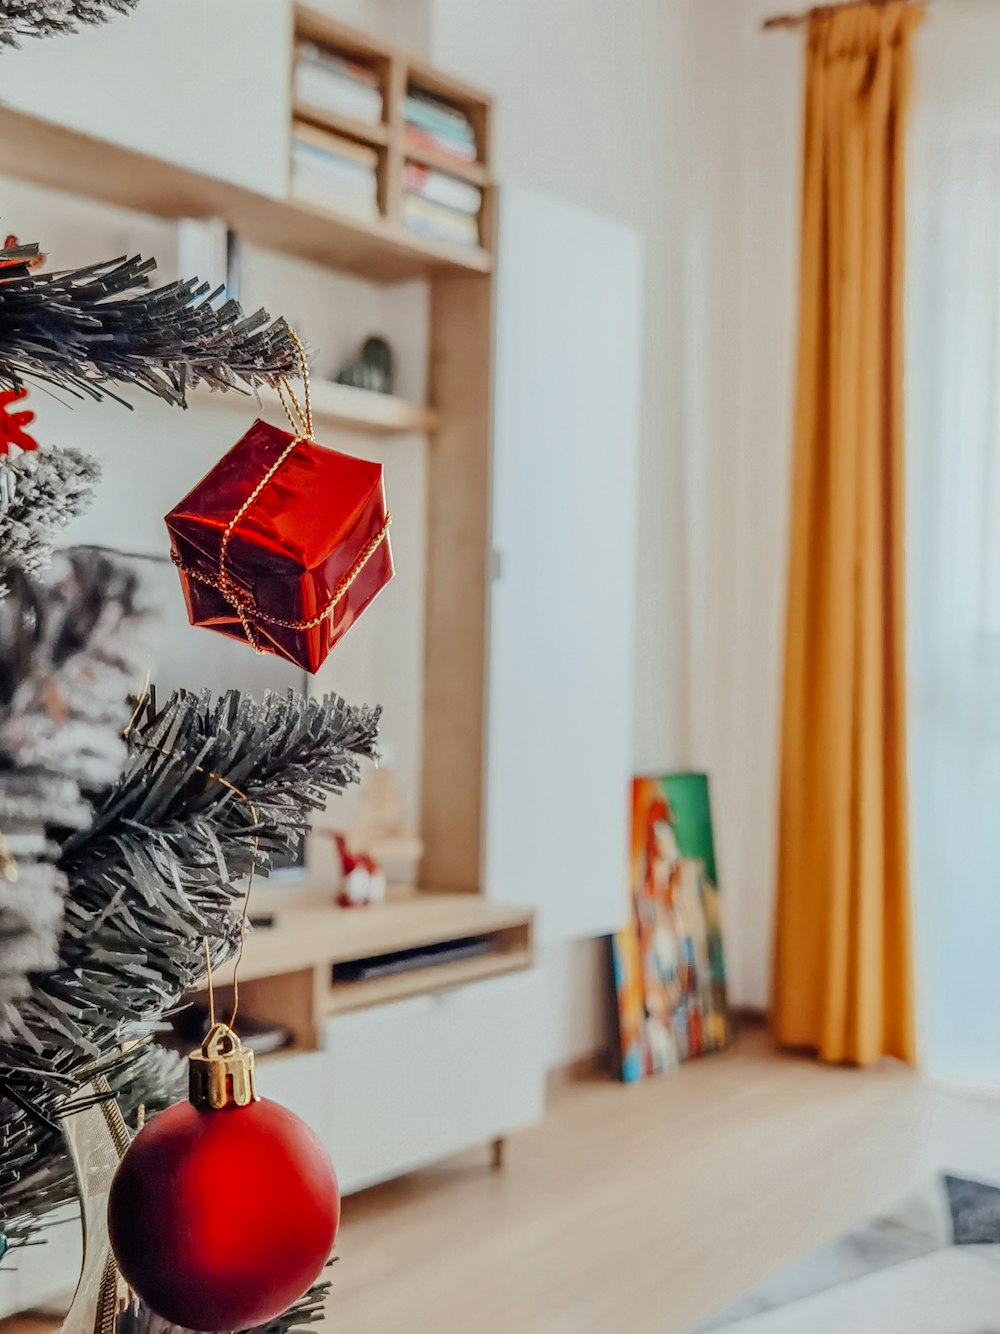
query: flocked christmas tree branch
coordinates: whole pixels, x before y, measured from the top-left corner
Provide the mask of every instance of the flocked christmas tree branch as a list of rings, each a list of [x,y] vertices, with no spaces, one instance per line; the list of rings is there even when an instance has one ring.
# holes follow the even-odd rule
[[[157,1048],[140,1048],[122,1056],[122,1048],[162,1019],[202,977],[202,937],[207,934],[217,963],[232,955],[239,939],[240,878],[249,868],[255,845],[263,869],[276,850],[293,846],[305,831],[307,812],[359,777],[359,761],[373,756],[379,710],[350,707],[340,699],[308,700],[291,693],[257,703],[230,691],[217,701],[180,692],[135,730],[125,771],[98,807],[93,826],[66,842],[60,868],[70,882],[56,970],[34,977],[31,991],[10,1016],[13,1038],[0,1043],[0,1082],[8,1097],[0,1102],[0,1138],[6,1147],[0,1163],[0,1227],[13,1240],[29,1235],[42,1215],[74,1194],[72,1173],[53,1125],[66,1098],[98,1069],[107,1073],[127,1116],[141,1100],[151,1112],[177,1098],[177,1064]],[[224,778],[253,799],[259,821],[252,823],[247,804],[209,774]]]
[[[126,757],[121,735],[123,702],[141,676],[149,656],[145,612],[136,574],[101,553],[86,549],[60,559],[60,577],[42,586],[18,571],[12,575],[10,596],[0,602],[0,861],[0,1042],[12,1037],[11,1019],[21,998],[30,992],[32,973],[56,967],[67,880],[57,865],[61,842],[71,831],[88,827],[93,813],[90,798],[111,787]],[[3,1168],[3,1146],[0,1140],[0,1173]]]
[[[0,597],[4,596],[11,571],[33,574],[48,564],[56,531],[89,506],[100,469],[96,462],[78,449],[52,447],[37,452],[0,456]]]
[[[125,13],[135,8],[139,0],[0,0],[0,48],[19,46],[21,38],[28,36],[41,37],[55,36],[75,31],[79,26],[103,23],[118,13]]]
[[[202,382],[217,388],[271,382],[298,372],[297,354],[284,320],[272,320],[264,310],[245,317],[237,301],[221,299],[222,289],[213,293],[195,278],[151,289],[148,276],[156,269],[154,260],[121,258],[63,272],[40,272],[29,263],[39,252],[36,243],[0,248],[0,384],[16,386],[32,378],[97,398],[111,393],[110,384],[133,385],[177,404],[185,404],[187,391]]]

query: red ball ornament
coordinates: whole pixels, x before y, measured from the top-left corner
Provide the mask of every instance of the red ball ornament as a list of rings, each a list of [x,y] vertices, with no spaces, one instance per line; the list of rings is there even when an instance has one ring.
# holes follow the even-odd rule
[[[138,1134],[120,1164],[109,1197],[109,1229],[113,1251],[125,1280],[154,1313],[183,1328],[216,1334],[263,1325],[283,1312],[307,1291],[328,1261],[340,1220],[340,1196],[333,1168],[319,1140],[303,1121],[278,1103],[257,1097],[253,1081],[253,1056],[226,1025],[215,1025],[200,1052],[191,1054],[191,1100],[165,1109]]]

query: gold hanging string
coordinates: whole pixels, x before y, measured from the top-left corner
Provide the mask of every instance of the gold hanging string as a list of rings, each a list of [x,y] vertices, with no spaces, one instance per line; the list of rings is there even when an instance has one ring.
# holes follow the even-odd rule
[[[303,344],[295,332],[288,330],[298,354],[304,395],[301,402],[287,377],[282,377],[276,384],[279,399],[294,434],[293,438],[260,480],[226,526],[220,544],[217,574],[212,576],[185,565],[175,550],[171,559],[185,575],[217,590],[235,609],[248,643],[258,655],[266,652],[258,633],[259,623],[297,631],[313,629],[325,620],[357,579],[371,557],[385,539],[392,522],[391,513],[387,512],[383,523],[338,582],[320,610],[309,618],[288,619],[270,615],[258,609],[251,594],[233,579],[227,565],[230,542],[238,525],[298,445],[313,439],[312,402],[308,363]]]
[[[277,384],[278,395],[294,433],[308,439],[313,438],[313,426],[311,400],[311,390],[308,363],[303,344],[295,331],[290,329],[289,334],[296,348],[300,366],[300,373],[303,384],[303,402],[301,406],[288,377],[281,377]]]
[[[257,856],[259,851],[258,810],[252,798],[220,774],[196,764],[195,770],[226,788],[238,798],[246,802],[254,828],[251,860],[244,894],[239,927],[239,943],[233,970],[233,1003],[229,1026],[234,1029],[239,1007],[239,971],[243,958],[251,893]],[[135,724],[151,697],[148,672],[141,692],[130,719],[122,734],[126,742],[130,741]],[[215,1003],[211,961],[208,937],[203,936],[211,1026],[215,1027]],[[174,752],[140,740],[131,742],[140,748],[154,751],[168,758],[174,758]]]
[[[209,940],[207,934],[203,939],[207,985],[209,1003],[210,1031],[214,1029],[216,1024],[215,998]]]

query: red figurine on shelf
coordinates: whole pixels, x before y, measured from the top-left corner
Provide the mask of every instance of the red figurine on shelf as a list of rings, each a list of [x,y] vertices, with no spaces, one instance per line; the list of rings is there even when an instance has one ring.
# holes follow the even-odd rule
[[[386,897],[386,877],[376,861],[366,853],[356,854],[352,853],[344,836],[334,832],[333,837],[339,853],[342,873],[342,882],[336,901],[340,907],[362,906],[381,901]]]

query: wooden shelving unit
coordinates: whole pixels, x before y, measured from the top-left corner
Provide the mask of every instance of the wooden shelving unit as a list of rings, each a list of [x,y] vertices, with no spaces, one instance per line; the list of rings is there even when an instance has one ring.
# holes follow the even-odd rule
[[[483,202],[479,217],[480,247],[464,250],[466,258],[481,264],[489,257],[493,241],[494,198],[490,166],[490,98],[462,81],[449,77],[397,47],[381,42],[304,4],[294,5],[295,45],[307,42],[366,66],[377,76],[382,95],[382,120],[374,123],[336,114],[293,97],[293,117],[379,149],[378,190],[380,222],[406,230],[403,219],[404,175],[407,162],[415,162],[471,184],[482,192]],[[477,154],[476,161],[466,162],[423,145],[416,145],[408,140],[404,106],[409,90],[419,90],[439,98],[465,115],[474,129]],[[451,246],[447,249],[463,253],[463,247]],[[409,231],[409,235],[419,238],[421,234]]]

